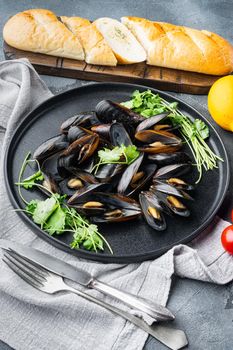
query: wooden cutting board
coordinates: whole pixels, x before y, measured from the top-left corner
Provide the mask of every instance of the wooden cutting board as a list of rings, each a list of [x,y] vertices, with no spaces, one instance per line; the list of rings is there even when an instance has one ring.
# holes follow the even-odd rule
[[[135,83],[153,87],[162,90],[168,90],[178,92],[194,94],[207,94],[211,86],[219,77],[192,72],[146,65],[144,62],[130,65],[119,65],[116,67],[98,66],[87,64],[83,61],[79,61],[71,59],[63,58],[25,51],[15,49],[4,42],[4,53],[7,60],[27,57],[39,74],[44,74],[86,80],[121,82]]]

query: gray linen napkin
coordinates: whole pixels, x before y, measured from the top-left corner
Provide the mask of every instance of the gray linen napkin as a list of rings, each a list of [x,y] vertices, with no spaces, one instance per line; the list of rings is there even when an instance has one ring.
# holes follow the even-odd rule
[[[148,334],[119,317],[75,295],[70,294],[46,295],[32,288],[21,280],[0,261],[0,338],[17,350],[51,350],[55,349],[84,350],[94,349],[98,350],[142,350]],[[221,284],[228,283],[233,277],[233,258],[223,251],[219,239],[221,231],[228,224],[219,218],[197,239],[193,242],[191,247],[180,245],[172,249],[158,259],[137,264],[121,265],[96,263],[79,259],[56,249],[40,239],[23,223],[12,209],[6,194],[2,172],[0,182],[0,214],[1,230],[0,237],[11,240],[20,242],[44,251],[102,277],[103,281],[108,282],[115,286],[166,305],[171,285],[171,278],[173,274],[189,278]],[[6,129],[5,136],[1,152],[3,155],[9,138],[20,120],[34,107],[52,95],[27,60],[23,59],[4,62],[0,63],[0,134]],[[100,296],[97,291],[89,292]]]

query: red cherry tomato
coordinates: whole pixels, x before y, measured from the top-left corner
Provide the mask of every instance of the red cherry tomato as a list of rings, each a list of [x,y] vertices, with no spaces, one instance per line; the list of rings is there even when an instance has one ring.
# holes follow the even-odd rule
[[[221,240],[223,246],[225,250],[231,254],[233,254],[233,225],[230,225],[224,229],[222,233]]]

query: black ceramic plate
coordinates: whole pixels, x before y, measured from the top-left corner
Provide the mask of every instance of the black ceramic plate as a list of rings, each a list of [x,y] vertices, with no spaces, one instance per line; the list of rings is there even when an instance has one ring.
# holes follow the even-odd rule
[[[167,230],[162,232],[156,232],[145,223],[142,219],[126,223],[112,224],[102,224],[99,229],[106,237],[113,249],[114,255],[109,254],[107,250],[103,253],[95,253],[82,250],[71,250],[69,244],[71,237],[68,233],[63,235],[51,237],[36,225],[23,212],[19,213],[29,226],[42,238],[59,248],[81,257],[106,262],[128,263],[150,259],[157,257],[176,244],[187,243],[195,237],[210,223],[220,206],[227,190],[229,179],[229,168],[227,156],[224,146],[218,134],[205,118],[192,108],[183,102],[159,90],[160,95],[169,101],[178,100],[180,110],[192,118],[199,118],[205,120],[210,129],[209,144],[216,154],[223,158],[225,162],[219,162],[219,168],[204,174],[203,179],[197,186],[193,195],[196,201],[188,203],[191,211],[191,216],[187,218],[179,217],[167,217]],[[18,127],[12,137],[7,151],[5,155],[5,177],[8,193],[14,208],[23,208],[23,204],[18,194],[17,189],[14,184],[17,180],[19,171],[26,154],[35,150],[37,146],[47,139],[59,133],[59,127],[64,120],[80,111],[93,110],[96,104],[103,99],[108,99],[121,102],[128,100],[135,89],[146,90],[142,86],[127,84],[106,83],[102,84],[94,84],[71,90],[51,98],[42,104],[29,114]],[[27,201],[35,198],[35,192],[22,190]],[[187,180],[193,182],[197,174],[194,170]],[[155,93],[159,91],[151,89]]]

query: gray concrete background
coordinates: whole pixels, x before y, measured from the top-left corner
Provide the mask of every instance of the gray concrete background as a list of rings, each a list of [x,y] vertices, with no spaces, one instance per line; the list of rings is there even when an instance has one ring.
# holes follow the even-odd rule
[[[75,15],[88,18],[93,20],[99,17],[107,16],[119,19],[123,15],[139,16],[160,21],[166,21],[176,24],[185,25],[199,29],[206,29],[220,34],[233,43],[232,19],[233,11],[233,0],[226,1],[206,0],[149,0],[120,0],[116,1],[112,0],[99,1],[89,0],[65,0],[61,1],[49,0],[45,1],[39,0],[0,0],[0,31],[8,17],[20,11],[30,8],[48,8],[60,15]],[[233,350],[233,284],[231,283],[226,286],[218,286],[195,281],[174,279],[172,291],[169,301],[169,306],[177,317],[174,326],[185,330],[189,340],[191,350]],[[41,76],[54,94],[89,83],[80,80]],[[200,96],[175,94],[196,108],[210,120],[211,119],[207,111],[206,96]],[[230,158],[231,170],[233,170],[233,134],[222,130],[212,122],[222,137]],[[225,219],[229,219],[230,211],[233,206],[232,190],[233,182],[231,178],[230,190],[219,214]],[[166,348],[149,336],[144,350],[162,350]],[[11,350],[9,346],[0,342],[0,350]],[[0,35],[0,60],[4,59],[2,51],[2,39]]]

